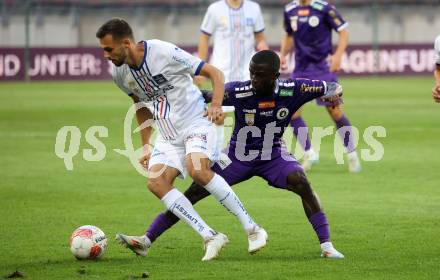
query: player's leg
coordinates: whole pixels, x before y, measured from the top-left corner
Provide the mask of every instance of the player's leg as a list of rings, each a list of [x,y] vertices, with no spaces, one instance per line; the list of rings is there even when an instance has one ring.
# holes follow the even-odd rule
[[[249,179],[251,170],[250,166],[237,160],[231,160],[228,155],[223,153],[221,156],[221,160],[211,168],[214,172],[224,178],[227,182],[231,186],[243,181]],[[148,228],[145,234],[150,245],[162,234],[180,220],[170,211],[166,211],[159,214]],[[189,188],[183,193],[193,205],[199,201],[210,195],[210,193],[203,187],[193,182]]]
[[[193,207],[190,201],[177,189],[172,187],[175,178],[180,174],[185,174],[186,170],[183,165],[184,159],[184,148],[175,146],[168,143],[159,141],[156,145],[151,157],[149,164],[149,171],[148,188],[154,194],[165,204],[166,208],[181,220],[182,220],[195,230],[204,239],[205,243],[214,243],[218,245],[213,248],[206,248],[206,252],[209,256],[206,255],[202,260],[209,260],[217,256],[220,250],[228,241],[225,235],[216,232],[206,224]],[[140,255],[146,255],[149,244],[146,236],[141,239],[135,237],[122,234],[118,234],[117,239],[137,254]]]
[[[327,111],[335,123],[341,138],[345,147],[347,151],[348,164],[350,172],[361,172],[361,166],[360,161],[357,154],[354,140],[350,122],[344,113],[340,104],[327,106],[326,107]]]
[[[330,239],[329,227],[327,219],[324,213],[317,195],[313,190],[305,175],[301,166],[288,152],[284,147],[279,152],[275,151],[272,154],[274,155],[272,159],[261,164],[260,164],[256,170],[257,174],[267,180],[269,184],[275,187],[284,189],[295,193],[301,197],[304,210],[306,215],[313,227],[320,242],[323,257],[338,258],[343,258],[343,255],[334,249]]]
[[[301,116],[302,109],[301,109],[294,113],[290,122],[293,132],[295,136],[302,147],[304,151],[304,157],[302,166],[306,172],[311,169],[312,165],[319,163],[319,156],[312,148],[310,139],[309,134],[309,129],[307,125]]]
[[[191,152],[187,158],[187,165],[189,174],[198,184],[203,186],[208,191],[230,212],[237,217],[248,235],[249,245],[249,253],[255,253],[266,245],[267,238],[267,234],[252,218],[248,213],[238,197],[224,178],[214,172],[210,169],[211,161],[204,153]]]

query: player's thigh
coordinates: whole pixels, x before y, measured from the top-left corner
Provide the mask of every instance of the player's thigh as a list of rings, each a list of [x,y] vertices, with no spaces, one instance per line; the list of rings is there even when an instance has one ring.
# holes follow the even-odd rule
[[[300,163],[292,156],[289,153],[285,152],[284,153],[273,156],[271,160],[261,161],[256,169],[257,175],[261,177],[267,181],[269,185],[275,187],[284,189],[288,189],[288,176],[293,172],[304,172],[302,167]]]
[[[237,184],[246,180],[252,177],[253,168],[250,162],[244,162],[240,161],[233,156],[225,153],[221,153],[219,159],[212,167],[212,171],[224,178],[227,183],[231,186]]]
[[[161,168],[157,171],[152,173],[151,168],[156,165],[161,165],[174,168],[174,169],[178,170],[179,176],[183,178],[186,176],[187,172],[185,161],[185,148],[183,144],[173,144],[170,142],[162,139],[158,136],[150,158],[148,167],[149,173],[149,178],[153,178],[161,175]]]

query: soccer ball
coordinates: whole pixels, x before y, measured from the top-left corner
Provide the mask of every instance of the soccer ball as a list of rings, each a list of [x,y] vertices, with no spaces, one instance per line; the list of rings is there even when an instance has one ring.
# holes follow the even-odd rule
[[[107,239],[103,231],[95,226],[89,225],[85,225],[76,229],[72,234],[69,241],[70,249],[73,255],[78,259],[97,259],[101,257],[104,253],[106,249],[107,245]]]

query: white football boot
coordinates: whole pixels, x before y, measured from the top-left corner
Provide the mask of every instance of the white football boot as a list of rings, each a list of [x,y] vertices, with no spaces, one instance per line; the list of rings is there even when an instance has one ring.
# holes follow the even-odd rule
[[[357,173],[361,172],[362,168],[361,167],[360,161],[356,152],[357,151],[353,151],[353,152],[347,154],[348,164],[349,172],[353,173]]]
[[[302,166],[305,172],[311,170],[312,166],[318,164],[319,162],[319,154],[318,154],[312,149],[309,150],[305,152],[303,161]]]
[[[249,243],[248,252],[252,254],[256,253],[258,251],[266,246],[268,238],[268,235],[266,231],[261,227],[257,225],[249,232],[248,233],[248,241]]]
[[[321,244],[321,257],[325,258],[336,259],[344,259],[344,255],[336,250],[333,246],[331,242],[325,242]]]
[[[222,233],[218,233],[215,235],[205,239],[204,243],[205,254],[201,261],[208,261],[213,259],[217,257],[222,248],[229,242],[227,236]]]
[[[148,251],[151,246],[151,242],[148,237],[144,235],[142,236],[130,236],[122,234],[117,234],[115,238],[118,242],[134,252],[136,254],[140,256],[146,256]]]

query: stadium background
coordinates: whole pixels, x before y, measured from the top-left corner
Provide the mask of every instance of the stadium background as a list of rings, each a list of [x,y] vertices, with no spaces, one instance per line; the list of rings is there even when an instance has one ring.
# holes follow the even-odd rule
[[[124,147],[123,121],[130,102],[109,79],[108,66],[97,46],[95,31],[105,20],[115,16],[127,18],[132,25],[137,39],[156,38],[169,41],[195,52],[202,17],[210,1],[200,0],[108,0],[42,0],[38,1],[0,0],[0,187],[0,274],[6,276],[17,269],[30,279],[137,279],[146,271],[152,279],[295,279],[437,279],[440,274],[439,235],[440,176],[438,171],[440,155],[438,146],[440,107],[432,101],[430,90],[434,83],[432,75],[434,64],[433,41],[440,32],[440,1],[413,1],[405,0],[373,1],[347,0],[333,1],[349,23],[349,49],[343,61],[342,84],[345,90],[345,110],[361,133],[369,126],[386,127],[387,137],[377,137],[384,147],[385,154],[379,162],[363,162],[363,173],[349,174],[345,165],[336,165],[333,152],[336,135],[322,139],[321,162],[308,176],[321,198],[330,220],[334,243],[347,257],[343,262],[327,262],[320,259],[315,237],[303,214],[300,201],[284,192],[268,188],[261,179],[253,179],[235,188],[248,209],[269,232],[270,244],[260,255],[249,257],[245,249],[245,237],[238,223],[210,198],[197,205],[197,209],[208,222],[229,235],[231,242],[217,261],[207,264],[201,263],[200,239],[188,227],[179,224],[156,242],[147,258],[136,258],[112,241],[114,234],[121,231],[140,235],[145,227],[164,206],[145,189],[144,178],[137,173],[128,160],[112,150]],[[68,251],[67,240],[73,229],[84,224],[94,224],[102,228],[111,241],[105,258],[98,262],[76,262]],[[74,171],[67,171],[62,160],[55,155],[54,148],[57,131],[64,126],[77,126],[82,134],[78,152],[73,159]],[[266,25],[266,35],[271,46],[277,49],[282,35],[282,8],[286,1],[260,1]],[[97,163],[84,160],[83,151],[94,148],[83,138],[91,125],[108,127],[108,137],[100,137],[106,148],[105,158]],[[308,104],[303,115],[310,126],[333,126],[323,108]],[[183,191],[189,180],[175,183]],[[369,147],[361,138],[358,149]],[[138,134],[133,134],[133,141],[139,145]]]

